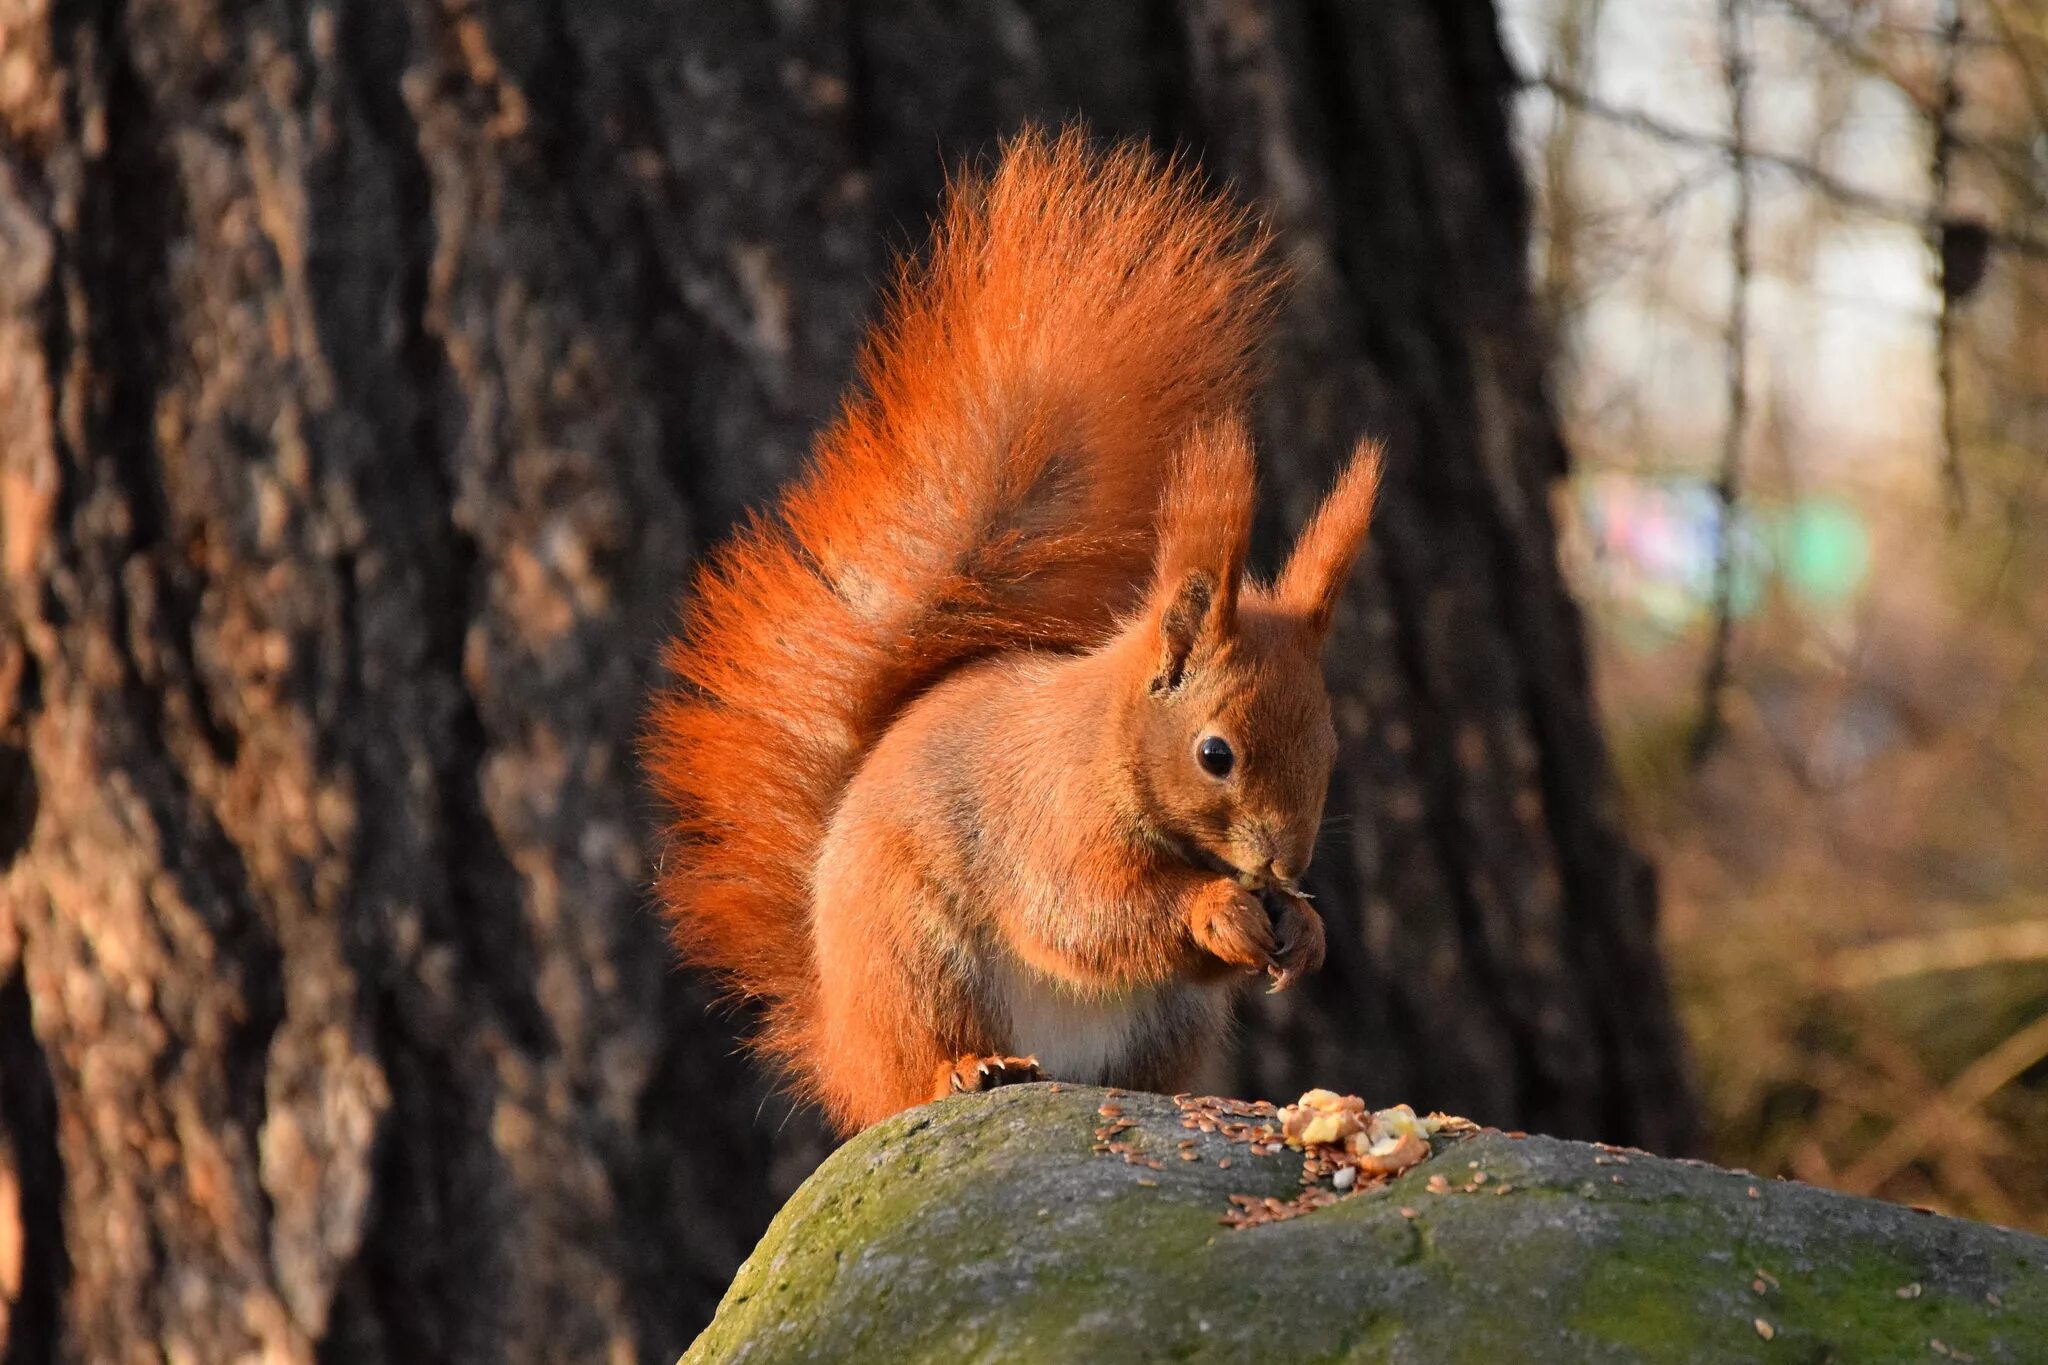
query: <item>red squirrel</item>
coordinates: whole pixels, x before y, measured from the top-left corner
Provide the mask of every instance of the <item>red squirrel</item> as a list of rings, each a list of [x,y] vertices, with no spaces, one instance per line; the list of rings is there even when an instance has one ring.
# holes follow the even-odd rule
[[[1368,524],[1380,467],[1376,446],[1363,442],[1269,586],[1246,574],[1255,466],[1243,411],[1276,286],[1266,240],[1242,210],[1206,193],[1186,168],[1129,145],[1102,150],[1074,131],[1020,134],[989,173],[958,179],[924,257],[905,264],[862,356],[858,384],[779,503],[720,546],[697,575],[643,747],[651,782],[671,812],[659,888],[681,952],[763,1009],[758,1046],[845,1133],[946,1093],[1043,1078],[1171,1091],[1223,1039],[1235,984],[1265,971],[1279,988],[1323,962],[1324,928],[1296,884],[1312,857],[1336,746],[1318,652]]]

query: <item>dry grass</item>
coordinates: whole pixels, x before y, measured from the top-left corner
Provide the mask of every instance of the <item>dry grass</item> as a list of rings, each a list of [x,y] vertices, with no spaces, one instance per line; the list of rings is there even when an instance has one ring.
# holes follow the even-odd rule
[[[1811,624],[1776,613],[1754,629],[1741,663],[1726,743],[1696,772],[1683,763],[1693,651],[1682,647],[1648,660],[1610,647],[1601,654],[1617,757],[1638,826],[1665,875],[1665,940],[1721,1160],[1763,1171],[2014,1225],[2048,1229],[2048,816],[2048,556],[2034,535],[1988,601],[1981,537],[1915,531],[1905,517],[1878,558],[1900,572],[1877,585],[1845,648],[1822,647]],[[1894,718],[1893,738],[1859,768],[1829,761],[1845,718],[1875,709]]]

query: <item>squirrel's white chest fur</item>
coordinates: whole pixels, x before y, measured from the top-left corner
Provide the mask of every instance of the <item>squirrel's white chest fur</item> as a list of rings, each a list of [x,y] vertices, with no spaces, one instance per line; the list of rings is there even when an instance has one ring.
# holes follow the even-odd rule
[[[997,990],[1007,1015],[1009,1027],[1008,1051],[1034,1057],[1047,1077],[1081,1083],[1104,1083],[1131,1054],[1135,1045],[1152,1024],[1159,995],[1158,988],[1140,988],[1112,994],[1083,993],[1008,959],[995,972]]]

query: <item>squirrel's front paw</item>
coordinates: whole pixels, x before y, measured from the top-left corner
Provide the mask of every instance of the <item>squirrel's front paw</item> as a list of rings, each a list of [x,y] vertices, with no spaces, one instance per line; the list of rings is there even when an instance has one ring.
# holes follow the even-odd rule
[[[1196,945],[1204,952],[1225,963],[1254,973],[1272,965],[1275,946],[1273,923],[1257,896],[1232,882],[1219,881],[1204,887],[1189,910],[1189,930]]]
[[[1276,887],[1267,892],[1277,944],[1270,968],[1272,983],[1268,992],[1280,992],[1300,976],[1316,971],[1324,962],[1326,947],[1325,932],[1322,920],[1304,897],[1286,888]]]
[[[941,1067],[936,1093],[940,1097],[952,1093],[982,1092],[1008,1085],[1036,1082],[1045,1079],[1035,1057],[1015,1057],[984,1055],[967,1055]]]

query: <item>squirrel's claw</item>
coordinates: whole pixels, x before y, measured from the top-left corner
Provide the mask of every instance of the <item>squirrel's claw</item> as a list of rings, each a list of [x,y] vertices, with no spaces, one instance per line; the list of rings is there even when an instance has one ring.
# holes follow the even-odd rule
[[[1279,993],[1300,977],[1321,968],[1326,952],[1326,938],[1323,923],[1304,896],[1288,887],[1276,887],[1268,893],[1277,947],[1268,969],[1273,980],[1268,993]]]
[[[1025,1057],[969,1055],[943,1065],[935,1098],[951,1093],[979,1093],[1007,1085],[1035,1082],[1045,1079],[1035,1057]]]
[[[1260,972],[1273,964],[1275,944],[1273,926],[1259,898],[1234,882],[1216,881],[1192,905],[1188,927],[1196,945],[1216,960],[1250,973]]]

